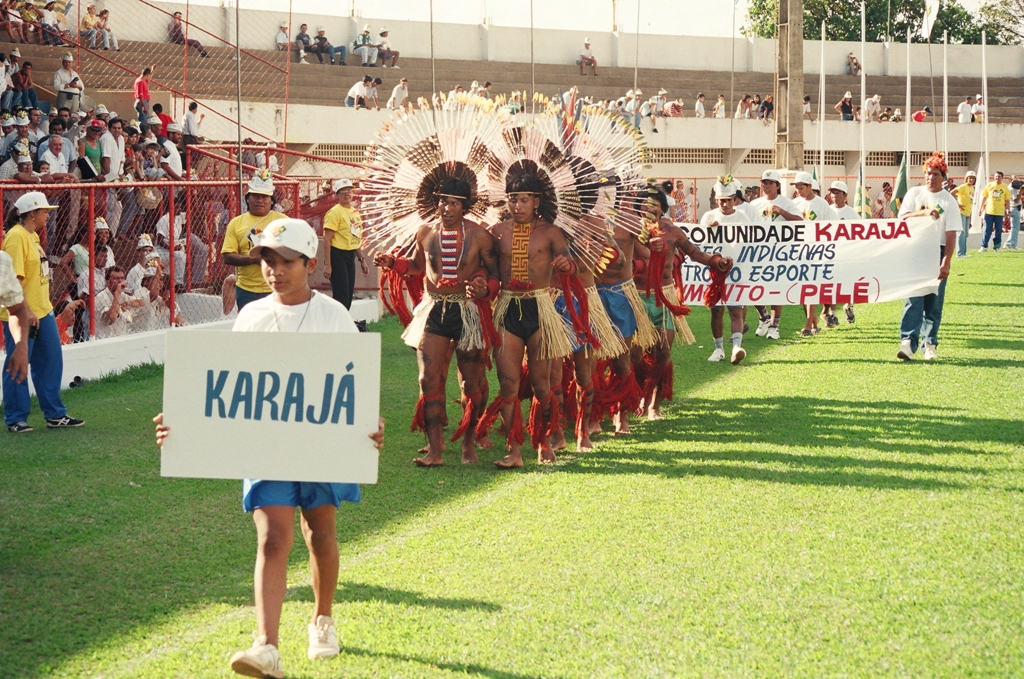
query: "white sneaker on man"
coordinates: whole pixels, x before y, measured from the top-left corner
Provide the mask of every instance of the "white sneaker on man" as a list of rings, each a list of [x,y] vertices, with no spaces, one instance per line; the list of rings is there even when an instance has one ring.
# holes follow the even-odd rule
[[[923,346],[923,359],[927,361],[933,361],[937,359],[937,346],[932,344],[924,343]]]
[[[304,59],[300,59],[299,63],[308,65],[309,63]]]
[[[771,325],[771,319],[770,317],[764,320],[760,320],[757,328],[755,331],[755,335],[761,337],[765,336],[769,329]]]
[[[905,339],[901,341],[897,356],[900,359],[906,361],[912,361],[914,358],[914,351],[912,350],[911,339]]]
[[[777,325],[771,325],[766,332],[766,338],[770,340],[776,340],[780,339],[779,328]]]
[[[708,359],[709,362],[719,362],[725,359],[725,355],[724,350],[720,348],[716,348],[712,354]]]
[[[235,653],[232,657],[230,663],[231,669],[236,673],[246,676],[263,678],[270,677],[274,679],[283,679],[284,675],[280,653],[276,647],[266,643],[266,636],[261,635],[256,638],[251,648]]]
[[[308,634],[309,644],[307,653],[308,659],[317,659],[333,657],[339,654],[340,649],[337,637],[337,629],[331,616],[317,616],[316,623],[308,623]]]
[[[987,252],[988,248],[986,247],[980,247],[978,250],[979,254],[981,252]]]
[[[746,355],[746,351],[741,347],[734,347],[732,351],[731,360],[732,365],[737,365],[744,359]]]

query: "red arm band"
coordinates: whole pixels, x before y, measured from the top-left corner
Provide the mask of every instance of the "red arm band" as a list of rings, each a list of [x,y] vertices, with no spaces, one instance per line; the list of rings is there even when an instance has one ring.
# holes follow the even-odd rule
[[[639,258],[635,258],[632,260],[633,266],[633,273],[636,275],[641,275],[645,273],[647,266],[646,260]]]
[[[500,280],[494,277],[489,277],[487,283],[487,287],[489,292],[488,299],[496,298],[499,292],[501,287]]]
[[[408,272],[410,264],[408,258],[396,256],[391,268],[400,275],[406,275]]]

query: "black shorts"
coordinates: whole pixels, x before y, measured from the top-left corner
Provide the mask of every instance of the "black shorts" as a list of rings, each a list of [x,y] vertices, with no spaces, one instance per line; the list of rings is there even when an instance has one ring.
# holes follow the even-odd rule
[[[504,329],[510,333],[518,337],[525,342],[540,329],[538,306],[535,298],[527,298],[513,297],[503,320]]]
[[[457,341],[461,338],[463,330],[462,312],[458,302],[435,301],[428,316],[424,332],[434,335],[448,338]]]

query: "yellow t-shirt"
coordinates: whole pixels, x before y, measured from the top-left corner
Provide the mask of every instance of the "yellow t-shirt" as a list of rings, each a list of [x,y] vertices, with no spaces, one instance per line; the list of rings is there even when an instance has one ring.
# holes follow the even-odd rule
[[[331,247],[342,250],[355,250],[359,248],[362,240],[362,221],[359,212],[352,208],[345,208],[339,204],[330,209],[324,216],[324,231],[330,230],[334,233],[330,241]]]
[[[957,187],[955,191],[957,200],[960,207],[960,213],[964,216],[970,216],[972,211],[973,203],[973,195],[975,190],[975,186],[965,183]]]
[[[40,244],[39,236],[26,230],[22,225],[16,224],[4,235],[2,248],[11,258],[15,274],[20,278],[24,291],[25,300],[33,314],[40,318],[44,317],[51,312],[53,308],[49,298],[49,265],[45,253]],[[0,320],[8,321],[8,312],[3,308],[0,312]]]
[[[983,188],[982,196],[985,201],[985,213],[990,215],[999,216],[1005,216],[1005,206],[1010,197],[1010,190],[1008,186],[1004,184],[991,182]]]
[[[265,217],[257,217],[247,212],[231,220],[227,227],[221,252],[248,255],[250,249],[255,245],[254,237],[262,232],[264,228],[274,220],[288,217],[283,214],[272,210]],[[262,275],[260,266],[255,264],[236,267],[237,280],[236,285],[246,291],[256,293],[267,293],[271,292]]]

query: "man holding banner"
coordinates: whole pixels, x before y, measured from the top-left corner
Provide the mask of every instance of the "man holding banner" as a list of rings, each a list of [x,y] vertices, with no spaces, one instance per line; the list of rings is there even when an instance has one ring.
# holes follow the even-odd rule
[[[812,182],[814,181],[809,172],[798,172],[794,180],[794,186],[797,192],[794,202],[806,221],[822,221],[837,220],[838,218],[833,208],[821,197],[814,193]],[[806,322],[800,334],[805,337],[817,334],[820,330],[818,326],[817,305],[813,304],[805,304]]]
[[[950,193],[942,187],[948,170],[943,153],[936,152],[922,164],[927,181],[925,185],[912,187],[905,196],[899,212],[899,219],[927,215],[942,222],[945,232],[943,244],[940,249],[940,267],[938,277],[940,281],[937,292],[906,299],[900,329],[901,342],[897,357],[905,361],[912,361],[918,348],[919,340],[923,338],[924,360],[931,361],[937,358],[938,333],[941,320],[945,289],[957,235],[961,232],[960,206]]]
[[[776,170],[767,170],[762,173],[761,182],[762,196],[751,202],[751,206],[764,221],[799,221],[803,218],[794,202],[785,196],[781,195],[781,174]],[[782,310],[782,305],[772,305],[770,315],[765,305],[754,305],[759,314],[759,325],[755,332],[756,336],[764,336],[769,340],[779,340],[779,326]]]
[[[288,557],[293,543],[295,507],[301,508],[301,527],[309,552],[315,605],[312,622],[308,626],[308,658],[329,658],[339,653],[336,628],[330,613],[338,577],[338,549],[335,521],[337,509],[342,501],[359,502],[361,489],[357,484],[245,480],[243,488],[243,508],[252,514],[259,538],[254,580],[258,635],[252,647],[234,654],[229,664],[235,672],[246,676],[283,678],[284,674],[278,646],[278,629],[287,586]],[[283,332],[358,333],[354,322],[343,304],[311,290],[308,280],[317,263],[318,237],[306,221],[286,218],[271,221],[246,256],[259,258],[262,276],[273,294],[244,304],[232,329],[237,332]],[[170,433],[161,414],[155,418],[157,443],[162,446]],[[370,436],[378,450],[383,447],[384,423],[380,419],[378,431]]]
[[[725,359],[724,346],[724,315],[727,307],[730,316],[732,352],[731,363],[736,366],[745,358],[746,352],[742,347],[742,338],[745,321],[745,307],[741,305],[717,305],[711,308],[711,326],[715,349],[707,361],[719,362]],[[700,221],[701,226],[718,226],[724,224],[746,224],[751,221],[746,213],[736,209],[736,193],[739,189],[739,184],[729,175],[719,177],[713,189],[719,207],[705,213]],[[731,259],[720,257],[714,264],[722,270],[726,270],[733,264]],[[706,263],[711,266],[710,258]]]

